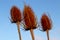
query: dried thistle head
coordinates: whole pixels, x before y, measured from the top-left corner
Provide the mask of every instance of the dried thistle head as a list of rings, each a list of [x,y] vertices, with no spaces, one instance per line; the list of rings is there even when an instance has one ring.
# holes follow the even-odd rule
[[[13,6],[10,11],[12,22],[13,23],[20,22],[21,20],[21,13],[19,9],[15,6]]]
[[[41,23],[43,31],[50,30],[52,26],[52,24],[50,18],[44,13],[41,18]]]
[[[25,4],[23,13],[24,19],[24,20],[26,27],[25,25],[25,30],[35,29],[36,27],[36,21],[34,13],[30,7],[31,6],[26,6]]]

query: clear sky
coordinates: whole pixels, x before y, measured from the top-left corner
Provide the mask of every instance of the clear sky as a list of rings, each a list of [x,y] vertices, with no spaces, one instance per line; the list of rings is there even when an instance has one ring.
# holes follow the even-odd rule
[[[9,19],[10,15],[10,10],[12,6],[16,5],[21,11],[22,13],[23,11],[24,5],[24,1],[25,1],[27,5],[30,5],[38,19],[38,22],[40,22],[40,19],[42,15],[44,12],[48,12],[51,18],[53,23],[51,24],[53,24],[52,29],[49,31],[50,33],[49,32],[50,36],[50,40],[60,40],[60,0],[4,0],[0,0],[0,40],[19,40],[17,28],[16,24],[12,24]],[[43,32],[38,29],[36,29],[35,31],[34,29],[35,40],[47,40],[46,32]],[[30,31],[27,31],[21,30],[22,40],[33,40],[31,38]],[[21,27],[22,27],[22,26],[21,25]]]

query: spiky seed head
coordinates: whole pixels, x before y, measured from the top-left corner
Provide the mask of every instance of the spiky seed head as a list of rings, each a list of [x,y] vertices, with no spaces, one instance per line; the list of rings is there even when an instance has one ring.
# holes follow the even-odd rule
[[[13,6],[10,11],[12,22],[15,23],[19,21],[20,23],[21,19],[21,11],[15,6]]]
[[[24,7],[24,11],[23,12],[25,25],[26,25],[25,30],[35,29],[36,27],[36,19],[34,13],[31,8],[30,6],[25,5]]]
[[[50,18],[44,13],[41,18],[41,23],[43,31],[46,31],[47,29],[50,30],[52,26],[51,27],[52,24]]]

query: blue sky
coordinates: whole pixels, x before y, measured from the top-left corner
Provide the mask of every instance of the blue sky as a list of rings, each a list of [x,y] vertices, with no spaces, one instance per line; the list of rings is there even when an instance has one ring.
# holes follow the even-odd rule
[[[38,19],[38,22],[40,22],[40,19],[42,15],[44,12],[48,12],[51,18],[53,23],[51,24],[53,24],[52,28],[49,32],[51,33],[49,33],[50,35],[50,39],[53,40],[60,40],[60,24],[59,26],[60,22],[60,0],[4,0],[0,0],[0,40],[19,40],[17,28],[16,24],[12,24],[9,19],[8,17],[10,17],[10,10],[13,5],[16,5],[21,11],[22,13],[23,11],[24,5],[24,1],[25,1],[27,5],[30,5]],[[43,40],[47,40],[46,32],[43,32],[38,29],[36,29],[35,31],[34,29],[35,40],[39,40],[39,39]],[[31,38],[30,31],[27,31],[21,30],[22,40],[33,40]],[[21,27],[22,27],[22,26],[21,25]]]

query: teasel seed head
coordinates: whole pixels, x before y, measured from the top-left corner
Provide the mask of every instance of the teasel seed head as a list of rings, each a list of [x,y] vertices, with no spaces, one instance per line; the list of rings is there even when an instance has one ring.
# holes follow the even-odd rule
[[[21,11],[19,10],[20,9],[15,6],[13,6],[10,11],[12,22],[12,23],[21,22]]]

